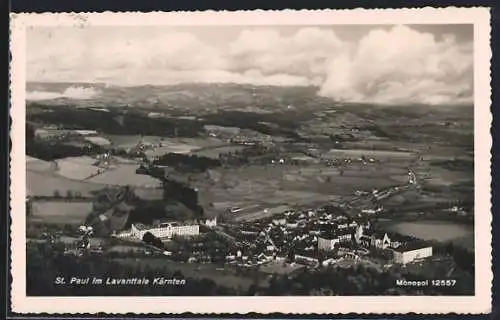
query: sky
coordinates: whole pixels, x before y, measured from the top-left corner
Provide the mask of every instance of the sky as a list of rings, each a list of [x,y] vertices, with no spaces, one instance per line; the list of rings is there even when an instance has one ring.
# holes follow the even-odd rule
[[[471,103],[473,93],[473,25],[337,25],[333,26],[221,26],[183,27],[161,26],[99,27],[32,27],[27,30],[27,82],[69,82],[106,83],[111,85],[128,86],[149,84],[162,85],[193,82],[288,86],[316,86],[318,95],[349,102],[446,104]]]

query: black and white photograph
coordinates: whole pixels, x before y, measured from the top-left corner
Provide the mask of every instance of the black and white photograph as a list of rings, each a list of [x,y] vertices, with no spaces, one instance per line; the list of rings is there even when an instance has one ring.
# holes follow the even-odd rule
[[[363,21],[343,24],[315,23],[315,19],[294,23],[243,23],[235,17],[233,23],[187,24],[121,23],[41,23],[26,26],[23,42],[24,74],[21,128],[25,147],[15,160],[25,175],[25,184],[17,199],[26,203],[11,215],[23,215],[25,250],[24,289],[26,297],[240,297],[319,297],[440,297],[453,296],[465,299],[491,296],[487,282],[478,283],[478,273],[491,268],[491,244],[477,239],[489,239],[489,123],[479,123],[477,117],[489,118],[489,104],[477,105],[477,27],[473,22],[427,23]],[[478,169],[486,180],[478,181]],[[478,238],[479,229],[488,234]]]

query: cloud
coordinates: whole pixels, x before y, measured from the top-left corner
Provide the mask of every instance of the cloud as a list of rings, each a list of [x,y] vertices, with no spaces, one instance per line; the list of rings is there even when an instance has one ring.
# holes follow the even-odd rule
[[[27,92],[26,97],[27,100],[35,101],[50,100],[60,98],[67,98],[72,99],[83,100],[90,99],[100,94],[101,93],[92,88],[87,88],[76,86],[71,86],[66,89],[61,93],[56,92],[40,91],[33,91]]]
[[[344,43],[337,37],[333,31],[323,29],[307,27],[299,30],[291,36],[287,37],[281,36],[277,31],[270,29],[244,30],[235,41],[230,44],[228,59],[229,63],[228,67],[233,70],[258,69],[264,74],[286,73],[298,76],[306,76],[312,78],[316,76],[323,76],[326,64],[331,57],[337,54],[344,48]]]
[[[300,28],[294,33],[285,35],[277,29],[267,28],[248,28],[226,41],[209,41],[199,34],[172,30],[168,32],[118,32],[118,27],[114,30],[97,28],[80,30],[68,28],[31,30],[28,37],[28,81],[104,82],[116,85],[171,84],[187,82],[224,83],[236,83],[260,85],[297,86],[317,86],[319,95],[342,101],[384,103],[421,103],[436,104],[469,102],[472,98],[472,43],[460,43],[452,36],[447,35],[439,38],[429,33],[423,33],[406,26],[396,26],[389,29],[385,28],[373,29],[357,41],[347,41],[340,38],[332,29],[311,27]]]
[[[471,49],[473,44],[458,44],[452,36],[446,36],[440,42],[431,34],[417,32],[406,26],[397,26],[389,30],[374,30],[361,39],[351,54],[333,58],[327,69],[325,82],[321,85],[320,94],[326,96],[347,101],[371,102],[397,104],[411,103],[442,104],[470,102],[472,100],[473,62]]]

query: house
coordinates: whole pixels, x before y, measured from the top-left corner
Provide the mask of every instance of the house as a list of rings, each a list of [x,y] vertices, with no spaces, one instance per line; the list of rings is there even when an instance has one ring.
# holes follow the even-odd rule
[[[268,262],[274,259],[273,258],[272,256],[268,256],[263,253],[262,253],[257,256],[257,260],[262,263]]]
[[[294,221],[295,222],[288,222],[286,225],[286,227],[290,229],[294,229],[298,227],[298,222]]]
[[[294,258],[296,263],[303,264],[311,266],[318,266],[319,264],[319,260],[316,258],[307,253],[302,253],[304,254],[295,254]]]
[[[215,217],[212,219],[206,219],[205,221],[205,225],[208,227],[213,227],[217,226],[217,218]]]
[[[339,242],[348,242],[352,240],[352,233],[348,230],[343,231],[345,232],[341,232],[338,234],[338,238]]]
[[[358,242],[360,245],[366,248],[369,248],[371,245],[371,237],[370,237],[366,235],[362,235],[359,239]]]
[[[349,225],[348,224],[349,228],[354,228],[358,227],[358,223],[356,221],[352,221]]]
[[[337,261],[336,259],[331,258],[324,260],[322,263],[323,266],[326,267],[330,265],[334,265]]]
[[[273,219],[272,222],[274,225],[286,225],[287,221],[285,218],[281,218],[283,219]]]
[[[418,260],[430,257],[434,254],[433,253],[432,246],[428,246],[424,244],[414,243],[407,244],[401,245],[395,249],[393,249],[394,255],[394,262],[400,264],[406,264]]]

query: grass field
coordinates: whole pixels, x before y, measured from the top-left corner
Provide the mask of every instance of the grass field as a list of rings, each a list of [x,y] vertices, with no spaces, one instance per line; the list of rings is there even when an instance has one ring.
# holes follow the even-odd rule
[[[138,166],[134,165],[122,164],[115,168],[109,170],[103,173],[90,178],[85,181],[92,183],[98,184],[119,185],[143,186],[152,187],[158,187],[161,185],[160,181],[147,175],[138,174],[135,172]]]
[[[134,194],[141,199],[146,200],[159,200],[163,199],[163,189],[159,188],[143,188],[137,187],[139,188],[134,188]]]
[[[332,149],[324,154],[323,157],[332,159],[337,158],[358,158],[363,156],[376,159],[382,160],[393,159],[397,160],[406,159],[411,159],[414,155],[408,152],[388,151],[361,149]]]
[[[80,224],[84,222],[86,217],[92,212],[92,202],[75,202],[53,201],[34,201],[32,204],[32,212],[29,218],[30,221],[48,224]]]
[[[288,206],[281,205],[276,207],[269,208],[267,207],[263,207],[251,209],[247,211],[243,211],[237,214],[235,220],[238,221],[253,221],[261,219],[285,212],[290,209]]]
[[[56,165],[54,162],[46,161],[28,156],[26,156],[26,169],[31,171],[46,172],[53,172],[55,169]]]
[[[105,186],[101,184],[95,184],[87,182],[72,180],[50,173],[44,173],[32,171],[27,171],[26,181],[27,195],[37,197],[52,197],[56,192],[61,196],[65,197],[68,191],[72,192],[74,194],[78,193],[83,197],[91,197],[95,191],[103,189]]]
[[[57,166],[56,173],[60,175],[69,179],[76,180],[84,180],[92,176],[97,174],[99,168],[93,165],[97,161],[90,157],[85,156],[81,157],[70,157],[62,159],[56,160]]]

